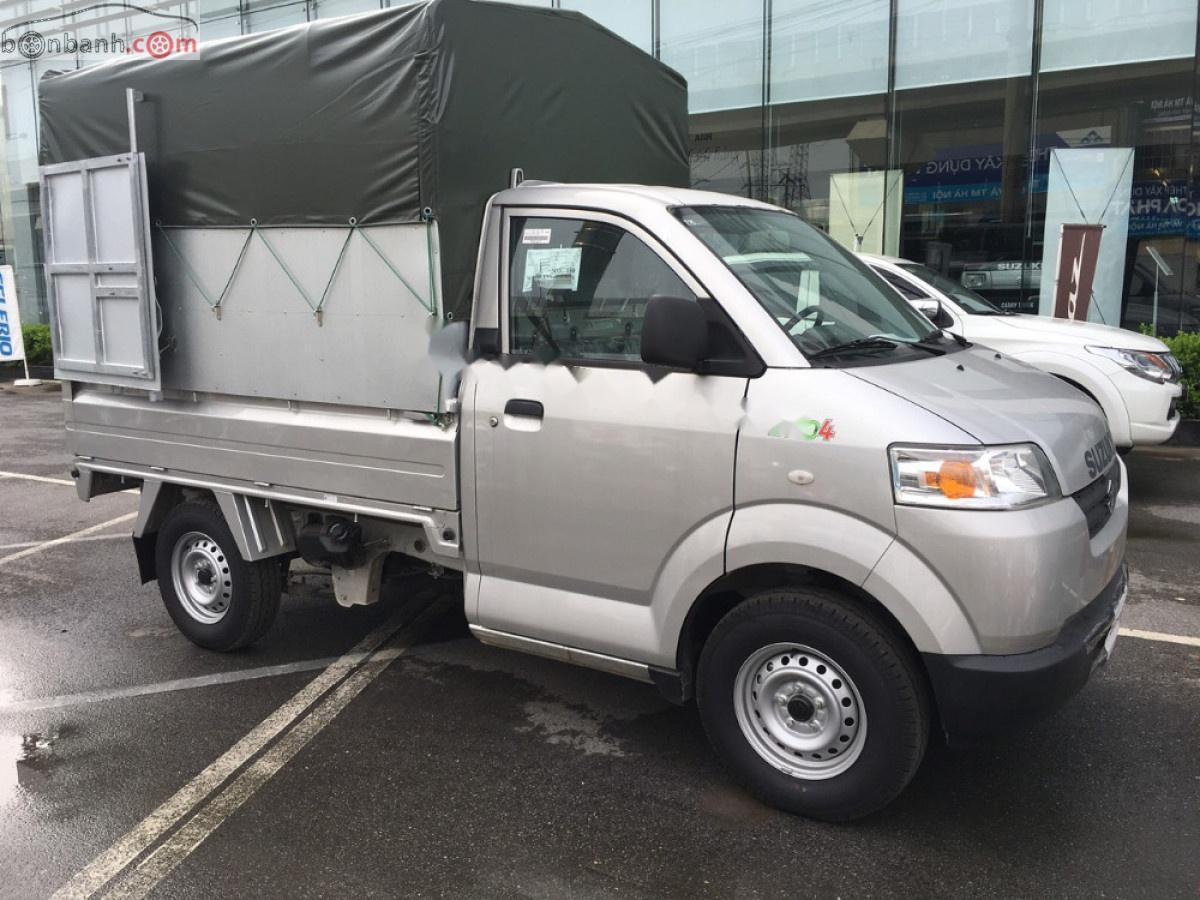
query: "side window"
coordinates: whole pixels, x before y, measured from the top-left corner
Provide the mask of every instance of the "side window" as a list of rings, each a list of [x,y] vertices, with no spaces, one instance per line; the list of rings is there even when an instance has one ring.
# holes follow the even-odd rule
[[[602,222],[574,219],[520,217],[512,219],[509,274],[509,314],[510,354],[547,361],[561,359],[639,361],[641,332],[646,303],[651,296],[664,295],[696,300],[695,296],[661,258],[635,236],[617,226]]]
[[[927,298],[929,295],[921,291],[905,279],[887,270],[872,268],[879,275],[901,294],[906,300],[913,300]]]

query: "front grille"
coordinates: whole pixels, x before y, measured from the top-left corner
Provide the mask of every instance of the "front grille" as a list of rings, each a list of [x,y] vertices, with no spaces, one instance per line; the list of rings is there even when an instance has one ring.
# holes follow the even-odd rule
[[[1115,460],[1107,472],[1072,496],[1085,516],[1087,523],[1089,538],[1100,532],[1110,519],[1116,504],[1121,485],[1121,467]]]

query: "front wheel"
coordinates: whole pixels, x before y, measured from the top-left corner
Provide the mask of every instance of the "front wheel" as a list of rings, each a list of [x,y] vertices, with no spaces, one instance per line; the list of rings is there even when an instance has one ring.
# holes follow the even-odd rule
[[[925,751],[929,729],[929,705],[925,685],[912,654],[884,623],[835,592],[813,587],[767,590],[746,600],[723,618],[705,644],[699,664],[697,699],[705,729],[719,757],[733,776],[768,803],[790,812],[828,821],[852,820],[880,809],[897,796],[914,776]]]
[[[218,506],[211,501],[191,500],[176,506],[167,516],[156,542],[156,562],[160,593],[168,612],[179,629],[193,643],[210,650],[231,651],[254,643],[266,633],[277,614],[282,588],[281,567],[276,559],[268,559],[251,562],[244,560]]]

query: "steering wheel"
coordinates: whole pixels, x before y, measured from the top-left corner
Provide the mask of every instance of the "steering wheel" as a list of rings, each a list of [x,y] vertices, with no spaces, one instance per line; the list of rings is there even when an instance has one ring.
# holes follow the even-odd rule
[[[822,309],[816,305],[810,305],[797,312],[786,321],[782,326],[784,331],[790,334],[792,328],[802,320],[809,317],[813,317],[813,327],[821,325],[825,318]]]

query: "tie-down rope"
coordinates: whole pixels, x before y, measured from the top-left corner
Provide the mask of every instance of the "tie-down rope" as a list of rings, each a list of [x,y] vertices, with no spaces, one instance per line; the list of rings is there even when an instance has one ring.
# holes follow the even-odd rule
[[[166,228],[160,222],[157,227],[164,240],[181,264],[186,275],[219,319],[222,307],[232,287],[253,238],[256,234],[285,275],[312,311],[319,325],[323,324],[323,309],[354,234],[358,233],[388,269],[428,313],[435,316],[437,304],[432,235],[434,219],[430,216],[423,216],[426,226],[427,259],[429,275],[429,302],[415,289],[364,229],[359,227],[356,219],[350,218],[348,230],[330,275],[320,296],[315,302],[275,249],[255,219],[250,220],[249,230],[239,252],[234,266],[219,295],[214,300],[204,285],[199,275],[171,239]]]

